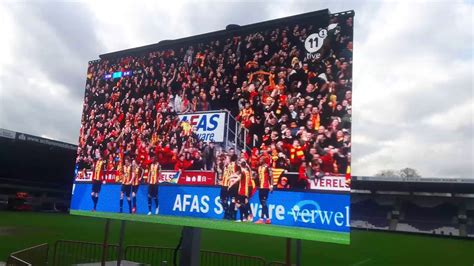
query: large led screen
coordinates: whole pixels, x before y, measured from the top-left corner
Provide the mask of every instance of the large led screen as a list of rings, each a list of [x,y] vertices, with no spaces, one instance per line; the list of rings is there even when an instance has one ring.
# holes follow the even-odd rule
[[[71,208],[72,214],[180,225],[348,244],[350,234],[350,194],[353,31],[353,11],[333,14],[325,10],[246,26],[234,26],[222,31],[102,55],[99,60],[91,61],[88,67]]]

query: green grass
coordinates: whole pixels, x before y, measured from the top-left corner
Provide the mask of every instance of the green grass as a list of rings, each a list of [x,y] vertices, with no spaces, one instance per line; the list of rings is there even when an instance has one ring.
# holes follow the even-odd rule
[[[95,212],[71,210],[71,214],[114,219],[134,221],[145,222],[183,226],[188,226],[211,229],[231,231],[237,232],[257,234],[273,236],[275,235],[288,238],[327,242],[339,244],[349,244],[350,236],[348,233],[343,233],[319,230],[315,230],[303,228],[299,228],[261,224],[261,225],[250,223],[237,223],[232,221],[222,220],[216,220],[197,218],[192,218],[169,216],[157,216],[135,215],[105,212]]]
[[[303,265],[355,265],[359,266],[374,265],[467,265],[472,266],[474,262],[474,241],[467,240],[403,234],[365,231],[356,230],[351,233],[351,245],[345,245],[308,241],[302,241],[303,250],[302,255]],[[104,220],[99,218],[71,215],[57,214],[0,212],[0,261],[5,260],[9,253],[44,242],[52,244],[59,239],[99,242],[103,239]],[[201,237],[201,249],[264,257],[268,261],[284,261],[285,247],[285,239],[283,238],[218,230],[203,229]],[[141,245],[174,247],[179,239],[181,226],[138,222],[128,222],[125,238],[125,245]],[[113,220],[111,224],[110,243],[118,243],[119,221]]]

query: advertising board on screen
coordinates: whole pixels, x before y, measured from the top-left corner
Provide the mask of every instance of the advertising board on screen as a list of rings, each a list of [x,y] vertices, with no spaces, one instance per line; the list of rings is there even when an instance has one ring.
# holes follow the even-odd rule
[[[71,214],[182,225],[348,244],[350,237],[350,198],[352,97],[353,11],[331,14],[327,9],[314,12],[230,29],[103,55],[88,65],[85,94],[71,204]]]
[[[226,116],[226,112],[210,112],[208,113],[200,113],[182,114],[178,115],[180,121],[189,123],[191,129],[197,134],[197,138],[202,141],[207,142],[224,142],[224,137]]]

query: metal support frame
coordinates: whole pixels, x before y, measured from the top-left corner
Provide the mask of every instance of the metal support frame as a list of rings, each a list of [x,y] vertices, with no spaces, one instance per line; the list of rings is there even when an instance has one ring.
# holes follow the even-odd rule
[[[291,254],[292,250],[291,249],[291,245],[292,239],[290,238],[286,238],[286,254],[285,265],[287,266],[291,266]]]
[[[290,266],[292,265],[292,239],[290,238],[286,238],[286,250],[285,265]],[[295,245],[296,251],[295,253],[296,261],[295,265],[297,266],[301,266],[301,258],[302,244],[301,239],[295,239]]]
[[[182,241],[180,261],[180,266],[199,266],[200,262],[200,249],[201,229],[193,227],[184,227],[182,231]]]
[[[302,240],[300,239],[296,239],[296,266],[301,266],[301,260],[302,244]]]
[[[124,237],[126,221],[125,220],[121,220],[120,230],[119,241],[117,264],[117,266],[120,266],[123,256],[124,249],[123,246]]]
[[[105,266],[107,256],[108,246],[108,241],[110,225],[110,220],[108,217],[106,220],[104,231],[104,238],[102,252],[102,256],[101,265],[104,266]]]

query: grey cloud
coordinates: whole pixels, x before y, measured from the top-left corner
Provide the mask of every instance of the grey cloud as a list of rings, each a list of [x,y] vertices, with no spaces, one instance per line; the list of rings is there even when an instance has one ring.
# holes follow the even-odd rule
[[[0,114],[0,127],[6,128],[36,135],[45,135],[53,138],[71,143],[77,143],[77,137],[79,132],[80,110],[82,100],[73,98],[63,97],[63,94],[56,95],[48,94],[46,90],[40,86],[36,87],[30,84],[24,79],[15,75],[10,75],[10,77],[2,80],[3,85],[6,87],[15,88],[13,92],[3,94],[1,103]],[[9,74],[12,73],[18,73],[19,69],[14,67],[7,67],[4,71]],[[54,85],[51,82],[46,85]]]
[[[11,4],[11,10],[19,31],[17,36],[18,44],[15,52],[18,57],[18,61],[24,64],[25,68],[33,67],[41,70],[52,81],[66,86],[73,97],[83,98],[86,69],[88,60],[96,58],[102,46],[94,33],[94,16],[85,5],[77,3],[47,2],[45,3]]]
[[[453,121],[448,119],[438,126],[429,125],[422,122],[436,114],[449,112],[473,97],[472,84],[472,51],[466,54],[467,47],[472,45],[472,32],[467,25],[461,26],[470,20],[462,15],[461,7],[455,4],[448,10],[445,3],[402,5],[398,3],[386,3],[367,25],[358,25],[368,29],[366,40],[358,43],[356,34],[355,66],[365,71],[359,71],[355,77],[354,96],[353,139],[364,138],[363,142],[353,141],[353,170],[355,174],[370,175],[381,169],[393,168],[397,169],[408,166],[416,168],[425,176],[453,177],[473,178],[473,124],[472,114],[460,113],[459,117],[467,122],[460,127],[456,127]],[[381,34],[385,34],[385,39],[377,39]],[[357,66],[359,59],[362,64]],[[403,12],[404,18],[399,17]]]

